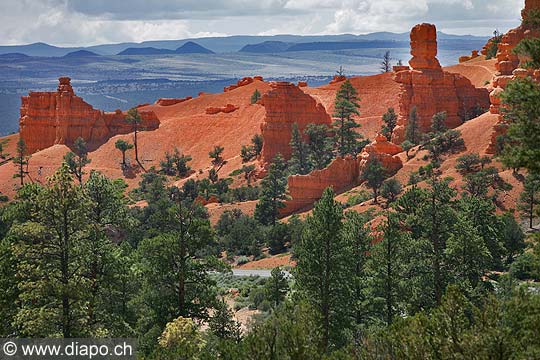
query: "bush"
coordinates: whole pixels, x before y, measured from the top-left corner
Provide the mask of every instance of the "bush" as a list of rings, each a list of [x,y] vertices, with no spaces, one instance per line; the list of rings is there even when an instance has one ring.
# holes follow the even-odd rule
[[[241,256],[236,260],[236,264],[240,266],[241,265],[243,265],[251,261],[250,260],[248,257],[244,256]]]

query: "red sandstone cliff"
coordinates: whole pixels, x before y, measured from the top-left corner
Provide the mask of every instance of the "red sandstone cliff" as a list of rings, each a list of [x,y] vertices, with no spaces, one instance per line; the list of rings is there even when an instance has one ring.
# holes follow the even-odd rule
[[[81,98],[75,95],[69,77],[60,77],[57,92],[30,92],[28,96],[23,96],[20,112],[20,135],[26,143],[29,154],[56,144],[62,144],[71,145],[78,137],[82,137],[87,143],[89,147],[94,148],[104,143],[113,135],[131,132],[131,126],[125,120],[125,114],[118,110],[116,112],[108,113],[95,109]],[[139,111],[143,120],[141,129],[155,129],[159,127],[159,120],[152,111]]]
[[[411,52],[412,58],[409,63],[412,69],[401,67],[395,67],[395,81],[401,84],[400,103],[398,125],[394,131],[393,142],[400,143],[404,140],[404,135],[410,112],[413,107],[417,109],[419,129],[423,132],[429,132],[433,115],[444,110],[447,114],[446,125],[450,128],[454,128],[462,124],[467,115],[471,113],[473,109],[478,107],[486,109],[489,107],[489,98],[487,89],[474,87],[468,79],[458,74],[443,71],[437,58],[437,48],[436,27],[431,24],[418,24],[411,30]]]
[[[309,95],[303,92],[300,88],[289,82],[278,82],[271,84],[272,90],[264,95],[259,103],[264,106],[266,111],[265,121],[261,126],[264,143],[262,151],[262,162],[265,163],[271,162],[274,157],[279,153],[286,159],[290,159],[291,153],[290,142],[293,125],[297,122],[300,132],[303,132],[307,125],[311,123],[331,125],[331,119],[322,104],[316,102],[316,100]]]

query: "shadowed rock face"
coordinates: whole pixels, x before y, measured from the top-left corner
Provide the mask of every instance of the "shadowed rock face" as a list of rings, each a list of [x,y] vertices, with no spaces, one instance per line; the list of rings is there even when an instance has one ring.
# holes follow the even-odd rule
[[[119,110],[108,113],[95,109],[81,98],[75,95],[69,77],[60,77],[57,92],[30,92],[28,96],[23,96],[20,112],[20,136],[25,141],[29,154],[56,144],[63,144],[71,146],[78,137],[82,137],[91,149],[96,148],[104,143],[112,136],[131,132],[133,127],[125,121],[126,114]],[[151,130],[159,127],[159,120],[153,111],[140,111],[142,119],[140,129]]]
[[[460,75],[443,71],[437,58],[437,35],[435,26],[431,24],[418,24],[411,30],[411,50],[412,58],[409,63],[412,69],[405,69],[401,67],[395,67],[395,81],[401,84],[400,103],[398,125],[395,130],[392,141],[400,144],[404,139],[405,130],[408,123],[408,118],[412,108],[416,106],[418,117],[418,126],[421,132],[429,132],[433,115],[443,111],[447,113],[446,126],[450,128],[454,128],[462,124],[464,120],[475,108],[479,107],[485,109],[489,108],[489,94],[487,90],[482,88],[475,88],[468,79]]]
[[[309,95],[304,93],[300,88],[293,84],[288,82],[277,82],[271,85],[273,89],[262,97],[260,104],[264,106],[266,110],[266,115],[264,123],[261,126],[262,135],[264,139],[264,143],[262,151],[262,161],[267,164],[271,162],[277,154],[281,154],[287,161],[291,156],[291,150],[290,143],[293,126],[296,122],[300,131],[302,134],[309,123],[331,125],[331,119],[322,104],[316,102],[316,100]]]

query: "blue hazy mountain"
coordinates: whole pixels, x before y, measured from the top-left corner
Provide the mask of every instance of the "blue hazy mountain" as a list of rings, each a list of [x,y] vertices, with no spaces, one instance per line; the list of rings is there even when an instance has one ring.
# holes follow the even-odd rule
[[[188,41],[180,47],[175,50],[175,53],[180,54],[215,54],[214,52],[192,41]]]
[[[146,47],[142,48],[130,47],[118,53],[117,55],[161,55],[174,54],[174,51],[167,49],[160,49],[152,47]]]
[[[258,53],[275,53],[284,52],[288,50],[293,44],[280,41],[266,41],[256,44],[249,44],[244,46],[239,52]]]
[[[148,41],[137,43],[104,44],[86,47],[61,47],[40,43],[25,45],[0,46],[0,54],[15,53],[20,53],[32,56],[59,57],[78,50],[86,50],[102,55],[114,55],[122,52],[127,49],[153,48],[157,50],[157,54],[163,54],[162,50],[169,50],[174,51],[189,42],[194,42],[202,47],[218,53],[238,52],[247,45],[256,45],[266,42],[279,42],[291,44],[307,43],[373,41],[409,41],[409,33],[378,32],[369,34],[359,35],[346,34],[338,35],[324,35],[310,36],[288,35],[260,36],[236,36],[200,38],[177,40],[166,40]],[[439,32],[437,37],[442,41],[450,40],[468,42],[473,41],[486,42],[489,38],[469,35],[462,36],[447,34]],[[141,50],[143,55],[149,50]]]
[[[95,53],[87,50],[78,50],[69,53],[63,56],[63,58],[68,59],[74,58],[74,59],[78,58],[97,57],[102,56],[100,55]]]

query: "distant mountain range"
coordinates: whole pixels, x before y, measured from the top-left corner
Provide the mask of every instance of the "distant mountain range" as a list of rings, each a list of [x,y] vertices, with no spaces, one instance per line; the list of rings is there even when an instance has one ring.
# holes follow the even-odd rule
[[[136,55],[169,54],[220,53],[241,52],[264,53],[294,51],[330,50],[368,47],[372,47],[378,41],[382,47],[402,47],[404,43],[408,47],[409,33],[378,32],[364,35],[354,35],[350,34],[336,35],[305,36],[293,35],[257,36],[241,36],[213,37],[178,40],[146,41],[141,43],[130,43],[108,44],[85,47],[59,47],[43,43],[37,43],[25,45],[0,46],[0,55],[16,53],[31,56],[54,57],[61,57],[71,54],[78,56],[95,56],[88,54],[103,55],[129,54]],[[439,32],[438,37],[442,49],[446,44],[453,43],[452,47],[461,42],[467,43],[467,49],[472,44],[484,44],[489,38],[469,35],[464,36],[452,35]],[[85,51],[90,53],[79,53]]]

